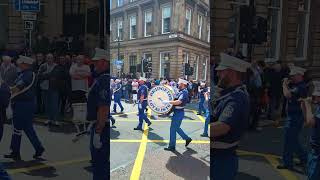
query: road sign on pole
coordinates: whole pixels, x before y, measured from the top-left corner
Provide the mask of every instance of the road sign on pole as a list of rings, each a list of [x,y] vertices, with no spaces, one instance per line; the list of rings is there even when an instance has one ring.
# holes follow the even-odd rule
[[[32,12],[21,12],[21,16],[23,20],[36,21],[37,17],[37,14]]]
[[[40,12],[40,0],[15,0],[15,8],[17,11],[32,12]]]

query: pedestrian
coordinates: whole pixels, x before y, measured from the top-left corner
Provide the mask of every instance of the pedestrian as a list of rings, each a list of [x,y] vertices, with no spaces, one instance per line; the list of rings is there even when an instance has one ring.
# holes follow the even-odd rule
[[[213,115],[214,119],[210,127],[210,137],[213,142],[211,142],[211,150],[210,154],[211,158],[211,178],[215,180],[225,179],[228,180],[234,180],[237,174],[238,168],[238,158],[236,151],[241,137],[248,128],[249,110],[249,96],[243,83],[242,76],[250,66],[250,64],[238,58],[222,53],[220,53],[221,61],[219,65],[216,69],[219,78],[218,85],[222,90],[215,90],[215,94],[220,94],[215,99]]]
[[[69,73],[71,77],[72,97],[71,99],[72,103],[86,103],[87,99],[86,98],[86,94],[88,91],[89,87],[88,83],[88,79],[91,75],[89,66],[84,64],[84,61],[85,59],[83,55],[80,55],[76,57],[76,63],[72,64],[71,69],[70,67]]]
[[[165,148],[164,149],[164,150],[169,151],[175,151],[176,143],[176,133],[178,133],[186,142],[185,146],[187,147],[190,143],[192,140],[189,136],[185,134],[185,133],[181,128],[182,121],[184,118],[185,113],[184,111],[184,107],[189,101],[189,97],[187,88],[188,86],[188,81],[180,78],[178,84],[180,92],[176,95],[177,99],[173,101],[164,101],[163,99],[162,103],[166,104],[169,103],[173,105],[173,115],[171,120],[170,131],[170,137],[169,146]]]
[[[208,129],[210,121],[210,106],[209,108],[210,104],[209,102],[210,100],[210,88],[208,88],[207,92],[204,93],[205,100],[204,101],[204,106],[203,104],[205,111],[205,122],[203,134],[199,135],[202,137],[208,137]]]
[[[199,94],[199,101],[198,110],[198,114],[196,115],[201,115],[202,113],[206,114],[206,111],[204,107],[205,98],[205,94],[207,91],[208,90],[206,86],[205,82],[201,82],[198,90]]]
[[[320,179],[320,81],[314,81],[313,83],[315,87],[311,98],[308,98],[302,99],[301,103],[303,110],[304,114],[305,122],[306,125],[311,128],[310,140],[309,143],[311,147],[311,149],[309,153],[308,158],[307,172],[308,180],[316,180]],[[312,108],[311,103],[315,104],[314,105],[314,112],[312,112]]]
[[[5,82],[0,79],[0,143],[3,136],[3,130],[4,130],[3,126],[6,119],[6,108],[8,107],[10,99],[10,91],[9,87]],[[3,180],[9,180],[11,179],[1,163],[0,161],[0,179]]]
[[[107,60],[108,56],[107,57],[108,52],[103,49],[95,48],[95,55],[92,60],[94,64],[95,76],[95,81],[90,90],[88,94],[87,113],[87,120],[94,122],[90,130],[90,148],[92,161],[93,175],[93,180],[106,180],[110,179],[109,174],[110,153],[109,126],[109,121],[107,121],[107,117],[109,117],[109,108],[111,103],[110,98],[110,77],[107,72],[108,66]]]
[[[22,131],[24,131],[34,148],[35,152],[33,158],[37,158],[41,156],[45,150],[42,145],[33,127],[32,119],[33,119],[36,106],[35,101],[34,87],[34,83],[36,78],[32,70],[33,59],[23,56],[19,56],[19,58],[17,61],[18,66],[21,70],[20,74],[19,74],[14,87],[11,91],[12,91],[11,104],[13,112],[13,132],[10,149],[12,150],[10,154],[3,156],[6,158],[11,158],[15,160],[21,160],[20,151],[21,139],[22,135]]]
[[[13,86],[15,79],[16,81],[17,75],[17,70],[16,66],[12,63],[12,58],[9,56],[3,56],[2,58],[3,62],[1,63],[0,70],[0,79],[2,79],[7,85],[12,86]]]
[[[288,102],[287,109],[287,117],[285,122],[284,131],[284,146],[282,158],[283,163],[276,168],[281,169],[293,169],[294,164],[293,163],[293,155],[297,154],[300,160],[300,165],[303,166],[307,163],[307,153],[300,143],[299,138],[300,133],[303,127],[304,121],[303,113],[300,105],[299,98],[307,98],[307,89],[305,81],[303,76],[306,70],[300,67],[292,66],[290,69],[289,79],[284,79],[283,84],[283,93],[286,98]]]
[[[120,79],[116,79],[115,82],[115,86],[113,90],[114,101],[113,112],[116,113],[117,113],[117,104],[118,104],[121,110],[121,114],[124,110],[124,106],[123,108],[121,101],[122,93],[122,88],[121,81]]]
[[[133,100],[133,103],[136,104],[138,99],[137,100],[137,95],[139,84],[135,78],[132,83],[132,94],[133,98],[132,96]]]
[[[145,113],[145,112],[147,105],[147,98],[148,88],[145,84],[145,83],[147,79],[142,77],[140,77],[139,82],[139,89],[137,94],[138,104],[138,110],[139,122],[138,126],[133,130],[139,130],[143,131],[142,127],[143,121],[144,119],[148,126],[150,126],[152,124]]]

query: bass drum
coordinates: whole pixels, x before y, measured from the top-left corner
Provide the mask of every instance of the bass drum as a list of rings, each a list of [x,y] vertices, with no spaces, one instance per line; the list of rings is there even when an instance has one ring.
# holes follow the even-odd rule
[[[174,99],[174,91],[172,87],[164,85],[165,86],[158,86],[154,87],[149,91],[147,100],[148,104],[151,110],[159,114],[166,114],[172,110],[173,106],[172,104],[165,104],[161,102],[164,101],[173,101]]]

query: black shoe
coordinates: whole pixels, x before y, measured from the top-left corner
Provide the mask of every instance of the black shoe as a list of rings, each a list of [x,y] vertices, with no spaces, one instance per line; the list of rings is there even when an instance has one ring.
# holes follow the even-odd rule
[[[167,147],[169,148],[164,148],[165,151],[169,151],[173,152],[176,151],[175,148]]]
[[[277,169],[285,169],[292,170],[294,168],[283,165],[279,165],[278,164]]]
[[[143,131],[143,129],[141,128],[134,128],[134,130],[138,130]]]
[[[186,147],[191,143],[192,139],[190,138],[191,139],[187,139],[186,142],[185,147]]]
[[[150,127],[152,123],[150,123],[152,122],[148,123],[148,127]]]
[[[8,158],[12,159],[16,161],[20,161],[21,159],[21,157],[19,153],[10,152],[12,153],[5,155],[4,154],[4,158]]]
[[[123,113],[124,109],[123,110],[122,108],[121,113]]]
[[[199,136],[204,137],[209,137],[208,134],[202,134]]]
[[[201,113],[197,113],[197,115],[201,115]]]
[[[38,150],[37,150],[35,154],[33,156],[34,159],[36,159],[40,157],[41,157],[45,150],[46,149],[42,148]]]

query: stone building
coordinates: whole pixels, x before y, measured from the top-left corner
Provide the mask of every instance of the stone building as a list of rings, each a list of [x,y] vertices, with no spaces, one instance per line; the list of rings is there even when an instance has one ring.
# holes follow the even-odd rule
[[[269,62],[279,61],[284,62],[292,62],[295,64],[307,67],[314,76],[318,76],[320,60],[320,22],[317,18],[320,14],[320,0],[255,0],[256,11],[256,15],[266,18],[268,23],[268,41],[260,45],[253,45],[253,59]],[[235,51],[241,51],[246,57],[248,44],[241,44],[239,41],[239,34],[240,8],[238,2],[245,2],[245,0],[234,0],[230,1],[220,0],[215,0],[211,5],[211,22],[213,31],[212,32],[211,46],[213,55],[218,57],[219,52],[223,51],[229,48]]]
[[[85,41],[86,50],[90,51],[99,44],[99,0],[41,0],[41,5],[40,12],[37,13],[37,18],[32,35],[34,40],[36,33],[42,34],[49,37],[49,38],[58,37],[62,34],[67,35],[79,35],[84,37]],[[21,12],[15,10],[14,4],[14,0],[0,0],[0,50],[5,48],[10,49],[16,49],[24,45],[26,40],[28,39],[28,32],[24,30],[24,22],[21,16]],[[104,0],[106,4],[110,4],[108,0]],[[106,23],[107,25],[107,18]]]
[[[152,71],[149,75],[153,78],[158,78],[162,77],[175,78],[184,77],[184,64],[188,62],[194,69],[194,73],[189,79],[206,80],[210,77],[209,65],[210,47],[209,42],[210,38],[209,11],[209,0],[112,0],[111,4],[110,21],[110,37],[111,59],[114,63],[118,58],[118,50],[119,52],[119,59],[123,61],[123,65],[117,68],[115,64],[112,65],[112,75],[118,75],[121,73],[135,73],[140,70],[139,65],[143,59],[150,59],[152,66]]]

